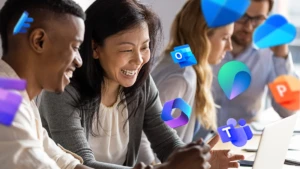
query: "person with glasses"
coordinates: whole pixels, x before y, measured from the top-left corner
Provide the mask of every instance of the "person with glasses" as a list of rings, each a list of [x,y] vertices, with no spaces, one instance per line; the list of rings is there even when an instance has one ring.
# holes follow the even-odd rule
[[[232,42],[233,50],[227,53],[221,64],[213,66],[214,75],[212,91],[215,103],[221,107],[218,110],[218,126],[226,125],[226,121],[230,118],[238,119],[243,118],[249,122],[255,119],[256,116],[262,106],[262,100],[266,85],[271,82],[277,77],[284,74],[289,75],[294,75],[292,58],[287,44],[265,49],[255,49],[251,42],[254,30],[267,19],[268,15],[272,9],[273,4],[273,0],[251,0],[251,4],[244,15],[239,20],[235,22],[234,31],[232,38]],[[226,63],[233,60],[241,61],[246,64],[250,70],[252,75],[250,87],[242,94],[231,100],[226,97],[218,82],[218,73],[221,67]],[[277,104],[272,97],[272,105],[275,111],[282,117],[286,117],[294,113],[282,107],[278,104]]]

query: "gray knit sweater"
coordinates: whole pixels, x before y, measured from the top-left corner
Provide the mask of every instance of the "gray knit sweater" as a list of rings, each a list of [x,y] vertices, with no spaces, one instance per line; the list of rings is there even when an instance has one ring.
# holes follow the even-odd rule
[[[79,111],[71,106],[72,102],[74,105],[74,98],[78,97],[78,93],[73,87],[69,86],[65,89],[67,91],[61,94],[57,94],[44,91],[38,103],[43,125],[47,130],[51,138],[57,143],[61,145],[65,148],[77,154],[83,158],[85,165],[98,169],[129,169],[135,164],[140,143],[142,131],[144,131],[148,138],[151,144],[151,147],[163,163],[173,151],[174,149],[183,145],[183,143],[177,135],[174,130],[170,129],[161,119],[160,115],[162,110],[162,106],[159,97],[158,91],[150,75],[142,88],[142,92],[140,92],[141,102],[139,103],[138,110],[135,116],[131,116],[129,120],[129,133],[130,131],[127,156],[123,166],[105,163],[95,160],[93,153],[88,143],[89,135],[86,122],[82,119],[85,119],[85,115],[80,115]],[[133,107],[129,105],[128,110],[129,113],[133,111]]]

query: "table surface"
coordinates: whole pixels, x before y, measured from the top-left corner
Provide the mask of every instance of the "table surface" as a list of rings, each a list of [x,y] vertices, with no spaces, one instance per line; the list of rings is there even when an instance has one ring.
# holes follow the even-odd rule
[[[221,140],[214,146],[213,150],[224,149],[229,149],[234,153],[244,154],[246,160],[254,160],[255,156],[255,152],[247,152],[243,150],[242,151],[243,147],[240,148],[238,147],[233,146],[230,142],[226,143],[222,143]],[[261,121],[260,119],[268,119],[269,122],[275,121],[280,119],[280,118],[277,113],[272,109],[274,108],[270,108],[265,111],[259,114],[258,120]],[[248,140],[247,144],[244,146],[249,146],[251,147],[260,145],[259,144],[259,140],[260,142],[261,135],[254,135],[252,139],[250,140]],[[283,169],[299,169],[300,167],[298,166],[296,166],[284,165]],[[238,167],[241,169],[250,169],[253,167]],[[300,123],[300,118],[297,122],[297,124]],[[300,112],[298,113],[299,115],[300,113]],[[265,120],[263,121],[266,122]]]

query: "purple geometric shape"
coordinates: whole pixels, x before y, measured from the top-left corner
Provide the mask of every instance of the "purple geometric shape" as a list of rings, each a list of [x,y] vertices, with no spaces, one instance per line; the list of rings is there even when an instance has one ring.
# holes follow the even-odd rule
[[[232,144],[238,147],[242,147],[242,146],[246,145],[248,139],[246,134],[243,128],[244,127],[238,127],[240,128],[235,128],[235,130],[237,134],[237,139],[235,140],[231,140]]]
[[[180,98],[176,98],[176,99],[166,102],[164,105],[161,115],[162,120],[164,120],[167,125],[172,128],[176,128],[184,125],[188,123],[189,119],[190,118],[192,109],[191,108],[184,100]],[[172,114],[172,109],[174,109],[175,108],[181,110],[181,115],[178,117],[174,119],[173,118],[171,112]]]
[[[5,96],[3,95],[7,96],[3,99],[3,96],[0,100],[0,124],[7,125],[5,126],[10,126],[12,123],[17,112],[22,101],[22,96],[12,92],[7,91],[0,89],[0,95]]]
[[[20,79],[4,78],[0,78],[0,88],[4,89],[13,90],[25,90],[26,88],[26,84],[27,84],[25,80]]]
[[[222,141],[224,143],[234,140],[236,140],[238,136],[237,135],[236,130],[235,132],[235,127],[231,124],[228,125],[219,127],[217,130]],[[224,128],[230,128],[226,131],[228,131],[230,135],[230,137],[229,137],[227,132],[225,131],[227,130],[223,131]]]
[[[235,126],[237,125],[237,124],[236,120],[233,118],[231,118],[227,120],[227,125],[233,124],[231,125]]]

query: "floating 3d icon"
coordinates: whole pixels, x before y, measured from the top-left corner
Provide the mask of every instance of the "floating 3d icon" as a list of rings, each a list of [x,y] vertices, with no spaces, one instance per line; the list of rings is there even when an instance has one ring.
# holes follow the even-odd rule
[[[11,125],[22,101],[22,97],[21,95],[9,90],[25,90],[26,88],[26,81],[24,80],[14,79],[0,78],[0,124],[7,126]]]
[[[216,27],[224,26],[226,25],[234,22],[241,18],[245,13],[250,5],[250,0],[201,0],[201,4],[202,10],[204,14],[205,19],[209,27],[213,28]]]
[[[240,119],[238,122],[240,126],[241,127],[235,128],[235,127],[237,124],[236,120],[232,118],[231,118],[227,120],[227,125],[225,126],[220,127],[217,129],[221,139],[223,143],[230,142],[237,147],[241,147],[245,145],[246,145],[247,141],[251,139],[253,136],[253,134],[249,126],[247,124],[246,126],[246,121],[244,119]]]
[[[190,45],[183,45],[181,46],[173,48],[175,49],[171,53],[172,58],[175,63],[180,65],[181,68],[188,66],[194,65],[197,64],[197,61],[189,46]]]
[[[28,28],[32,25],[29,24],[32,23],[34,21],[33,18],[30,18],[28,12],[24,11],[22,15],[17,23],[14,28],[13,33],[14,35],[20,33],[26,33]]]
[[[251,74],[250,70],[243,62],[237,61],[232,61],[225,63],[220,69],[218,73],[218,81],[220,86],[229,100],[233,99],[242,93],[247,90],[250,85],[251,81]]]
[[[192,109],[184,100],[180,98],[176,98],[176,99],[166,102],[164,105],[161,116],[162,120],[170,127],[172,128],[176,128],[187,124],[190,118]],[[182,111],[181,112],[180,116],[174,119],[172,116],[172,109],[174,109],[175,108],[176,108]]]
[[[268,85],[271,92],[275,101],[283,107],[289,110],[293,111],[300,110],[300,80],[295,77],[286,75],[282,75],[282,76],[277,77],[273,82]]]
[[[255,31],[253,35],[253,37],[254,43],[257,48],[267,48],[281,45],[290,43],[291,42],[296,38],[297,31],[295,26],[289,23],[288,23],[287,19],[284,16],[277,14],[271,16],[266,20],[264,24],[260,25]]]

